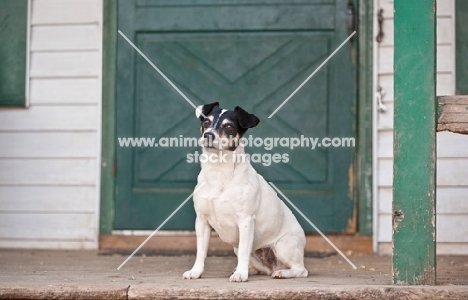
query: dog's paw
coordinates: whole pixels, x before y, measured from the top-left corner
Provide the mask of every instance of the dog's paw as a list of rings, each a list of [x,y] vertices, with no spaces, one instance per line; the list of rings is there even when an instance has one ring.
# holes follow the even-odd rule
[[[247,273],[233,272],[235,273],[231,275],[229,279],[230,282],[246,282],[248,279],[248,273]]]
[[[186,271],[183,275],[183,278],[186,279],[197,279],[201,277],[202,272],[193,270],[188,270],[190,271]]]
[[[288,278],[285,273],[285,270],[278,270],[274,272],[273,272],[271,276],[272,278],[279,279],[283,279]]]

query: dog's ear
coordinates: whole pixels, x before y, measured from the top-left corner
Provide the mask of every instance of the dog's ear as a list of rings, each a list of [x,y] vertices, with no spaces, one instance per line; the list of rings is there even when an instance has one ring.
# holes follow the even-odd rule
[[[205,115],[206,117],[214,108],[219,107],[219,103],[218,102],[214,102],[214,103],[202,105],[198,106],[195,111],[196,117],[203,121]]]
[[[234,110],[238,115],[238,121],[240,126],[245,129],[251,128],[257,126],[260,121],[255,115],[249,113],[240,107],[238,105]]]

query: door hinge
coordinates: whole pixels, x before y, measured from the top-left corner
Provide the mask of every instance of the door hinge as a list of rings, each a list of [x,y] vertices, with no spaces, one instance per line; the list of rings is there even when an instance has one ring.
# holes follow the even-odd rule
[[[383,39],[384,35],[383,28],[383,20],[384,22],[383,13],[383,9],[380,9],[378,15],[377,14],[378,26],[378,33],[376,37],[376,39],[377,43],[381,43]]]

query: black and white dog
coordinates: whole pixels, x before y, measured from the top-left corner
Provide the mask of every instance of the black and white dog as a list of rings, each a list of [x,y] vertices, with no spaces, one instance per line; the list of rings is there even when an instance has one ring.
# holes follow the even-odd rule
[[[260,119],[237,106],[234,110],[220,109],[218,102],[197,107],[196,115],[201,121],[201,133],[204,140],[203,154],[215,156],[217,160],[211,159],[201,163],[201,171],[198,177],[198,185],[205,183],[193,197],[196,214],[197,255],[193,268],[182,275],[186,279],[195,279],[200,277],[204,270],[204,263],[207,253],[212,227],[223,241],[233,246],[238,259],[237,267],[229,280],[233,282],[248,281],[249,266],[258,272],[277,278],[307,277],[308,273],[303,264],[305,241],[305,234],[292,212],[280,199],[268,183],[254,170],[249,161],[235,158],[244,155],[244,146],[238,142],[248,129],[258,125]]]

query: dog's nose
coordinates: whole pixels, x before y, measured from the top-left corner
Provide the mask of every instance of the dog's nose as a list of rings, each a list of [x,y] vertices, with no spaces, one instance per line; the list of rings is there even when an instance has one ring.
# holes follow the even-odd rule
[[[210,148],[212,148],[214,143],[215,137],[215,135],[214,134],[210,132],[207,132],[203,134],[204,140],[204,146]]]
[[[204,137],[203,135],[204,138],[209,140],[212,141],[215,139],[215,135],[214,134],[210,132],[208,132],[204,133]]]

